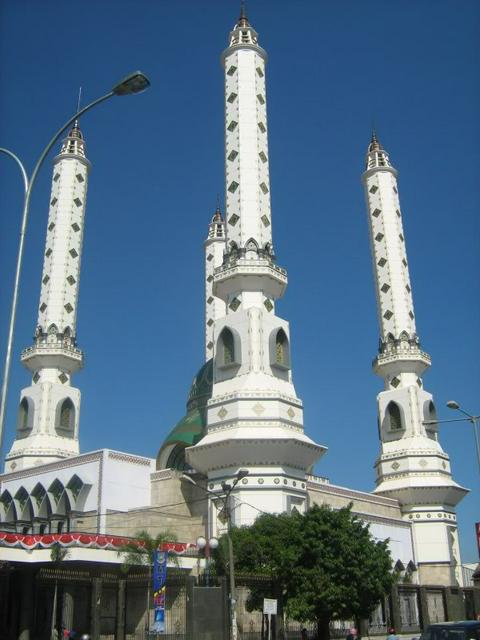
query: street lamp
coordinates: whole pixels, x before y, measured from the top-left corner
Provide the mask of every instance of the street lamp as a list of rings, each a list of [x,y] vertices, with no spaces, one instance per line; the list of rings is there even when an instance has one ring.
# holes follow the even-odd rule
[[[136,71],[125,77],[106,94],[95,100],[75,113],[54,135],[42,152],[29,179],[24,166],[20,159],[8,149],[0,147],[0,153],[4,153],[15,161],[21,172],[24,184],[24,202],[19,244],[10,317],[3,377],[0,399],[0,458],[2,449],[6,406],[6,398],[8,389],[11,359],[21,271],[25,237],[28,219],[31,193],[40,168],[55,143],[69,126],[82,115],[97,105],[116,95],[120,96],[138,93],[150,87],[150,82],[145,74],[140,71]]]
[[[478,462],[479,470],[480,473],[480,448],[478,432],[478,421],[480,420],[480,416],[474,416],[463,410],[460,406],[456,401],[451,400],[446,403],[447,407],[453,410],[457,410],[464,414],[466,417],[462,418],[442,420],[431,420],[423,421],[422,424],[427,425],[432,425],[455,422],[467,420],[472,423],[476,445],[477,458]]]
[[[233,544],[231,534],[232,527],[231,516],[232,510],[229,503],[230,495],[238,483],[250,473],[247,469],[240,469],[237,473],[234,481],[230,484],[224,481],[221,483],[223,494],[211,491],[197,484],[191,476],[184,474],[179,478],[190,483],[207,493],[223,500],[223,510],[227,518],[227,535],[229,558],[230,603],[231,625],[231,640],[237,640],[236,598],[235,595],[235,574],[234,565]]]
[[[209,574],[210,562],[211,550],[218,548],[219,542],[216,537],[212,537],[207,540],[202,536],[199,536],[196,541],[197,548],[201,550],[204,549],[205,557],[205,568],[206,586],[209,587]]]

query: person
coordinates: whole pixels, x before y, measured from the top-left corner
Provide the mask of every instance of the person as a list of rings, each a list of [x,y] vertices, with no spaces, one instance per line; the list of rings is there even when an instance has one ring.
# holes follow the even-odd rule
[[[301,640],[308,640],[308,633],[306,628],[304,626],[301,630]]]
[[[349,632],[347,636],[346,635],[346,640],[358,640],[358,633],[356,628],[354,627],[353,627],[349,629]]]
[[[395,628],[392,627],[388,629],[388,633],[387,640],[399,640],[398,637],[395,632]]]

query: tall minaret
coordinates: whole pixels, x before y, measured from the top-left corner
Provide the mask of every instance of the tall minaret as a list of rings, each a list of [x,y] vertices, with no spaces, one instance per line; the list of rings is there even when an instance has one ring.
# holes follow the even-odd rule
[[[54,159],[53,175],[37,325],[33,345],[22,352],[21,361],[32,373],[32,386],[22,390],[18,414],[16,438],[6,459],[6,471],[12,471],[65,458],[79,453],[78,429],[80,405],[80,391],[71,386],[71,375],[82,367],[83,355],[76,345],[76,322],[87,186],[90,164],[85,155],[85,144],[77,121],[64,141],[59,155]]]
[[[187,460],[194,469],[208,475],[210,490],[221,490],[222,482],[231,482],[241,468],[250,472],[235,489],[236,508],[231,511],[234,524],[250,524],[260,511],[283,512],[296,508],[301,512],[306,506],[305,474],[326,449],[305,436],[303,428],[303,408],[292,383],[289,324],[275,315],[274,302],[284,294],[287,283],[287,272],[276,265],[272,245],[265,77],[266,52],[258,45],[257,32],[251,27],[243,9],[230,37],[230,45],[222,54],[225,78],[226,251],[222,265],[214,271],[213,294],[226,302],[226,314],[215,319],[213,330],[214,381],[212,395],[208,404],[207,433],[199,443],[187,450]],[[215,504],[211,504],[210,520],[212,534],[221,526]]]
[[[208,228],[208,234],[205,245],[205,360],[208,361],[213,357],[214,349],[214,324],[216,319],[225,316],[225,302],[214,295],[213,290],[214,270],[222,265],[225,248],[225,224],[220,209],[218,204],[216,210],[212,218]]]
[[[424,422],[437,420],[432,395],[424,390],[421,375],[431,364],[429,355],[422,351],[416,330],[415,317],[397,183],[397,172],[390,162],[387,154],[373,133],[366,157],[366,170],[363,175],[367,205],[380,329],[380,341],[379,352],[373,364],[374,372],[384,379],[385,390],[378,395],[379,436],[381,443],[381,453],[376,463],[377,481],[376,493],[395,498],[400,501],[404,519],[412,524],[416,561],[418,565],[420,582],[432,584],[461,583],[461,569],[456,522],[455,507],[467,491],[452,480],[449,457],[439,445],[436,425],[425,425]]]

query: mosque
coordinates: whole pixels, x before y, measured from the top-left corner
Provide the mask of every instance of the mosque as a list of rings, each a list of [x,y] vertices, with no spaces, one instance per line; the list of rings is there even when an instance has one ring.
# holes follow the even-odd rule
[[[275,304],[285,293],[288,281],[286,269],[277,263],[272,237],[266,83],[266,54],[243,9],[222,55],[225,89],[225,213],[218,206],[209,223],[205,246],[205,360],[195,377],[187,399],[186,414],[167,435],[155,459],[109,449],[80,452],[80,390],[74,386],[73,376],[83,365],[83,354],[77,342],[77,312],[87,188],[91,168],[79,122],[75,123],[54,160],[38,317],[33,345],[22,351],[21,362],[32,374],[31,386],[21,390],[15,436],[0,479],[0,562],[32,565],[49,562],[49,546],[62,535],[68,543],[72,562],[118,566],[118,539],[136,526],[154,532],[174,528],[180,521],[185,543],[225,531],[221,497],[224,484],[238,481],[230,497],[233,526],[249,525],[260,512],[303,512],[316,503],[339,508],[352,503],[352,510],[366,522],[375,538],[388,539],[395,567],[410,584],[463,588],[455,507],[468,491],[452,479],[449,457],[439,442],[433,396],[424,387],[422,376],[431,363],[429,354],[423,351],[417,331],[396,170],[375,133],[368,144],[363,175],[381,342],[372,369],[385,383],[377,398],[380,450],[376,463],[376,489],[370,493],[333,485],[311,471],[328,447],[313,441],[304,430],[302,402],[294,388],[288,321],[276,315]],[[182,560],[185,570],[194,569],[195,561],[187,557]]]

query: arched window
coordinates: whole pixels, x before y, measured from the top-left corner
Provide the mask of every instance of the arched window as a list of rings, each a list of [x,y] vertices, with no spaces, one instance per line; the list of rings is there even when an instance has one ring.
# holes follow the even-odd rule
[[[57,421],[57,429],[61,434],[61,435],[73,437],[74,428],[75,424],[75,408],[71,398],[67,398],[62,401],[58,410]]]
[[[426,431],[426,435],[433,440],[437,440],[437,419],[438,421],[436,410],[434,403],[431,400],[424,403],[424,421],[428,424],[425,424]]]
[[[404,428],[403,425],[401,412],[400,407],[393,401],[388,404],[386,411],[386,414],[388,418],[390,428],[392,431],[401,430]]]
[[[29,426],[29,406],[27,398],[24,397],[21,402],[19,406],[18,423],[18,429],[23,430],[27,430]]]
[[[228,328],[224,328],[220,335],[220,339],[222,351],[222,364],[225,365],[233,364],[235,361],[235,352],[234,337],[232,332]]]
[[[275,352],[275,360],[277,364],[283,365],[287,365],[288,355],[288,340],[286,335],[282,328],[277,333],[276,337]]]

